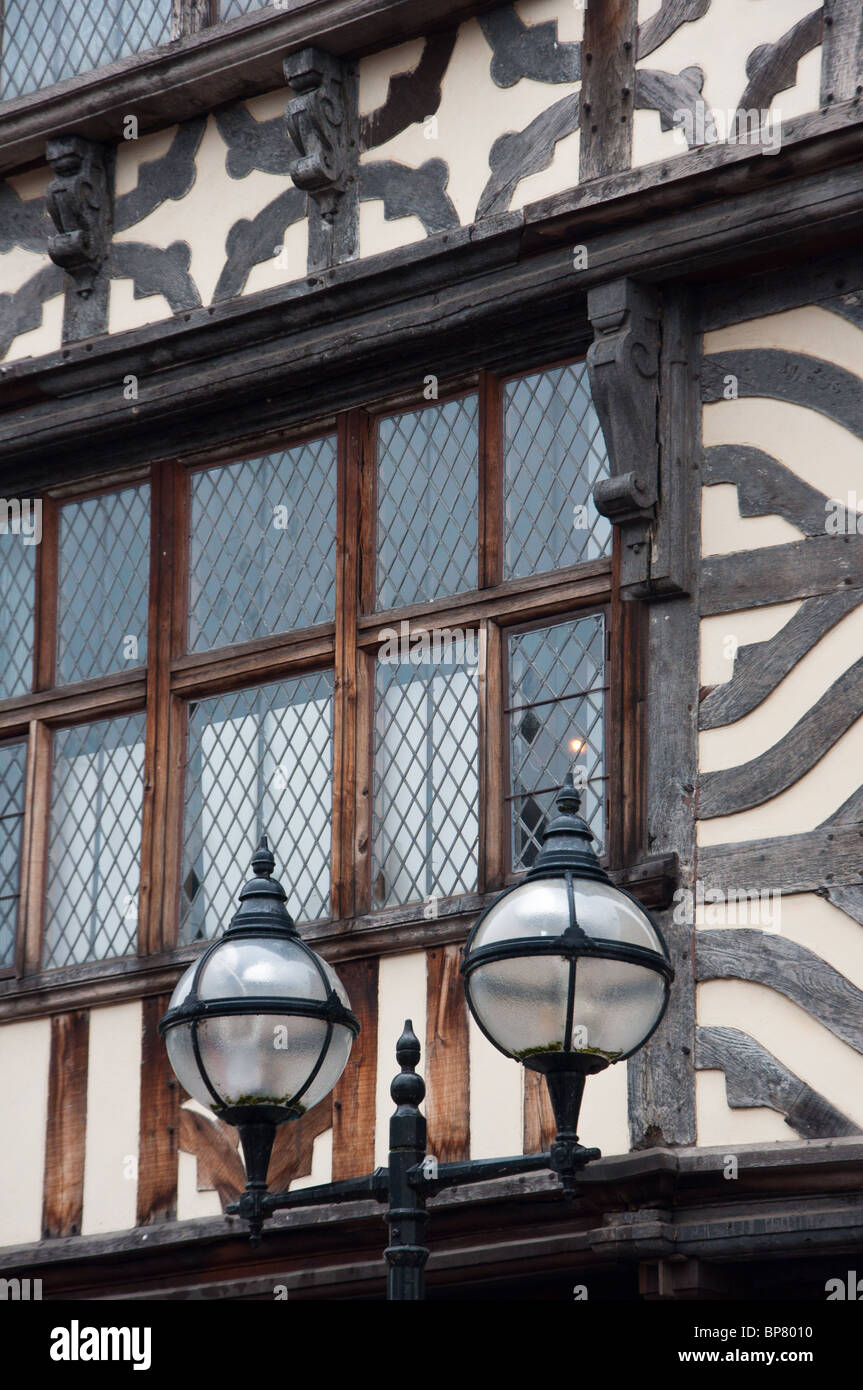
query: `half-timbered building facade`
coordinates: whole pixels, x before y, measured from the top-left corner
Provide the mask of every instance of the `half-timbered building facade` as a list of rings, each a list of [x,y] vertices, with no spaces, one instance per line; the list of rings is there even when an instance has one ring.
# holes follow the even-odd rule
[[[468,1018],[458,963],[467,932],[487,902],[532,865],[554,792],[574,764],[607,870],[657,914],[677,971],[666,1018],[643,1052],[588,1081],[581,1137],[603,1149],[569,1205],[551,1173],[484,1182],[432,1200],[429,1297],[559,1298],[796,1297],[820,1298],[863,1241],[859,1188],[863,1166],[863,501],[863,16],[846,0],[284,0],[283,4],[5,0],[0,23],[0,1050],[5,1136],[0,1152],[0,1274],[42,1279],[43,1297],[381,1298],[385,1228],[374,1201],[281,1214],[256,1251],[225,1208],[245,1182],[235,1135],[178,1088],[156,1027],[180,974],[229,920],[260,832],[268,833],[293,918],[343,981],[363,1028],[333,1095],[279,1131],[270,1185],[326,1183],[368,1172],[385,1160],[396,1037],[409,1016],[422,1044],[430,1150],[442,1160],[542,1151],[554,1126],[540,1079],[497,1054]]]

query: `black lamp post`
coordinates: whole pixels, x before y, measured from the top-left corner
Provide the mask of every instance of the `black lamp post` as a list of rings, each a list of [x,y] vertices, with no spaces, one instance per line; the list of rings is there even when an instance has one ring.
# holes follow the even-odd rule
[[[630,1055],[655,1031],[666,1005],[673,972],[659,929],[637,901],[611,883],[591,849],[592,834],[579,813],[580,798],[569,777],[561,791],[537,861],[524,881],[500,895],[478,921],[465,946],[463,966],[469,1008],[484,1034],[499,1051],[546,1075],[559,1132],[549,1153],[440,1164],[426,1153],[426,1121],[419,1108],[426,1088],[416,1071],[421,1049],[408,1020],[395,1052],[401,1069],[390,1089],[397,1108],[391,1118],[389,1164],[364,1177],[281,1193],[268,1193],[265,1181],[276,1128],[322,1099],[341,1076],[359,1026],[335,973],[299,938],[285,906],[285,891],[271,877],[275,862],[264,839],[253,860],[254,878],[241,890],[240,907],[225,934],[182,976],[160,1025],[176,1075],[189,1093],[239,1130],[247,1172],[247,1190],[226,1210],[248,1221],[253,1244],[259,1241],[263,1223],[276,1210],[372,1197],[388,1205],[388,1300],[415,1301],[424,1298],[426,1199],[445,1187],[549,1168],[559,1174],[566,1197],[574,1196],[577,1172],[600,1153],[578,1143],[577,1122],[586,1076]]]

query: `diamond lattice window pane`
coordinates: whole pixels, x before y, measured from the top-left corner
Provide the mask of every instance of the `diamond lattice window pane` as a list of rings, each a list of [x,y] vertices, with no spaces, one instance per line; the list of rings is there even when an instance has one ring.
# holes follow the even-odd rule
[[[333,673],[321,672],[280,683],[210,698],[190,704],[181,898],[181,940],[188,942],[220,934],[236,910],[239,891],[248,878],[251,857],[262,833],[267,833],[288,895],[287,908],[297,923],[329,917],[332,784]]]
[[[36,542],[40,537],[41,511],[34,510],[34,502],[8,499],[4,507],[0,500],[0,609],[3,618],[0,624],[0,700],[29,692],[32,687],[33,665],[35,575]],[[40,508],[41,504],[36,500],[35,507]]]
[[[476,892],[478,847],[477,655],[464,640],[443,649],[441,661],[417,664],[379,659],[376,675],[373,835],[373,897],[376,908]]]
[[[594,614],[573,621],[509,637],[510,704],[508,708],[511,788],[512,862],[514,872],[529,868],[535,860],[556,792],[571,768],[583,788],[582,813],[598,840],[594,847],[601,853],[604,834],[605,774],[604,736],[605,666],[605,627],[603,614]]]
[[[0,969],[6,969],[14,963],[17,918],[20,893],[20,854],[23,819],[26,763],[26,743],[0,745]]]
[[[48,968],[131,954],[136,950],[144,760],[145,714],[140,713],[58,731],[54,738],[51,811],[44,964]]]
[[[476,395],[379,420],[378,430],[378,531],[377,608],[385,609],[475,589],[478,584],[478,407]]]
[[[220,13],[220,19],[224,22],[266,7],[262,0],[221,0]]]
[[[611,523],[597,512],[591,495],[595,481],[608,475],[608,462],[604,439],[591,398],[586,365],[580,362],[508,382],[504,392],[505,481],[505,578],[523,577],[595,559],[611,552]]]
[[[0,99],[7,99],[50,86],[69,77],[169,41],[171,8],[170,0],[62,0],[4,0],[0,44]]]
[[[206,650],[334,619],[335,599],[336,491],[336,436],[328,436],[279,453],[194,474],[192,480],[189,650]]]
[[[59,598],[57,684],[63,684],[87,679],[146,664],[147,652],[150,487],[146,485],[62,506],[60,519]]]

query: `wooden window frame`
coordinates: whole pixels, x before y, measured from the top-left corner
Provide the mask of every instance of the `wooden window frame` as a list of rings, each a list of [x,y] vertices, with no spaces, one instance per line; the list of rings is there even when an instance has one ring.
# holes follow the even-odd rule
[[[350,954],[404,948],[405,932],[416,947],[459,938],[473,916],[514,876],[508,872],[509,828],[505,760],[491,753],[505,741],[505,644],[510,629],[548,625],[602,609],[608,613],[606,745],[609,828],[607,859],[618,870],[636,862],[643,821],[639,763],[643,696],[641,604],[620,602],[618,579],[620,559],[616,530],[611,556],[540,574],[503,581],[504,499],[503,386],[508,381],[555,367],[535,360],[497,372],[481,369],[442,378],[438,401],[427,401],[419,387],[222,447],[187,451],[183,455],[45,490],[42,543],[37,564],[34,692],[0,703],[0,740],[29,737],[16,979],[0,981],[0,1010],[15,990],[53,996],[79,986],[103,997],[136,997],[130,974],[140,979],[140,994],[164,987],[204,945],[178,945],[188,701],[331,667],[334,673],[331,917],[303,930],[309,939]],[[404,620],[411,635],[435,626],[477,629],[486,650],[479,678],[479,860],[477,894],[440,901],[436,923],[425,922],[422,903],[371,910],[374,663],[383,632]],[[337,434],[335,612],[333,621],[194,654],[187,651],[191,479],[197,472],[293,446],[328,433]],[[137,956],[106,959],[49,971],[41,971],[51,774],[50,751],[53,729],[142,709],[147,711]],[[473,392],[479,397],[478,500],[478,588],[391,610],[375,611],[377,422],[381,417],[440,403]],[[52,685],[56,647],[59,508],[62,503],[149,482],[151,493],[147,667],[59,688]],[[566,361],[584,360],[576,350]]]

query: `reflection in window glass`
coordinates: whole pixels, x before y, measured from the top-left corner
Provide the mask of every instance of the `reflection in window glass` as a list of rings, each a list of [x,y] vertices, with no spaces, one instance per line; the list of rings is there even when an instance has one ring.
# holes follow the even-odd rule
[[[3,0],[0,40],[0,99],[5,100],[46,87],[79,73],[170,41],[171,0],[71,0]]]
[[[536,858],[555,795],[570,768],[583,791],[582,813],[598,840],[594,847],[601,854],[604,831],[605,766],[604,761],[605,630],[603,614],[593,614],[565,623],[509,637],[509,702],[508,709],[511,789],[512,865],[514,872],[529,868]]]
[[[474,589],[478,586],[478,397],[469,397],[381,419],[378,426],[378,521],[377,609],[386,609]]]
[[[75,682],[146,664],[149,578],[149,531],[150,489],[147,485],[64,505],[60,511],[59,589],[57,685]]]
[[[287,908],[297,923],[329,917],[332,784],[333,672],[324,671],[284,682],[205,699],[188,705],[188,749],[181,900],[181,938],[185,943],[219,934],[235,914],[239,891],[248,878],[251,858],[262,833],[266,833],[288,895]]]
[[[192,481],[189,647],[196,652],[333,620],[335,599],[336,499],[336,437],[328,436],[279,453],[193,474]]]
[[[595,559],[611,552],[611,523],[597,512],[591,495],[595,481],[608,475],[608,462],[604,440],[591,397],[586,365],[581,362],[509,381],[504,388],[505,510],[505,578],[522,577]]]
[[[0,745],[0,970],[13,966],[16,935],[16,926],[20,888],[20,850],[23,819],[26,759],[26,743]]]
[[[477,647],[468,634],[436,653],[441,657],[416,664],[382,655],[376,668],[373,846],[373,903],[379,907],[475,892],[477,887],[478,823]]]
[[[5,512],[0,505],[0,631],[0,700],[29,692],[32,688],[33,662],[36,543],[41,537],[41,503],[32,500],[8,499]]]
[[[145,715],[140,713],[58,731],[54,738],[44,966],[48,968],[131,954],[136,946],[140,864],[145,725]]]

